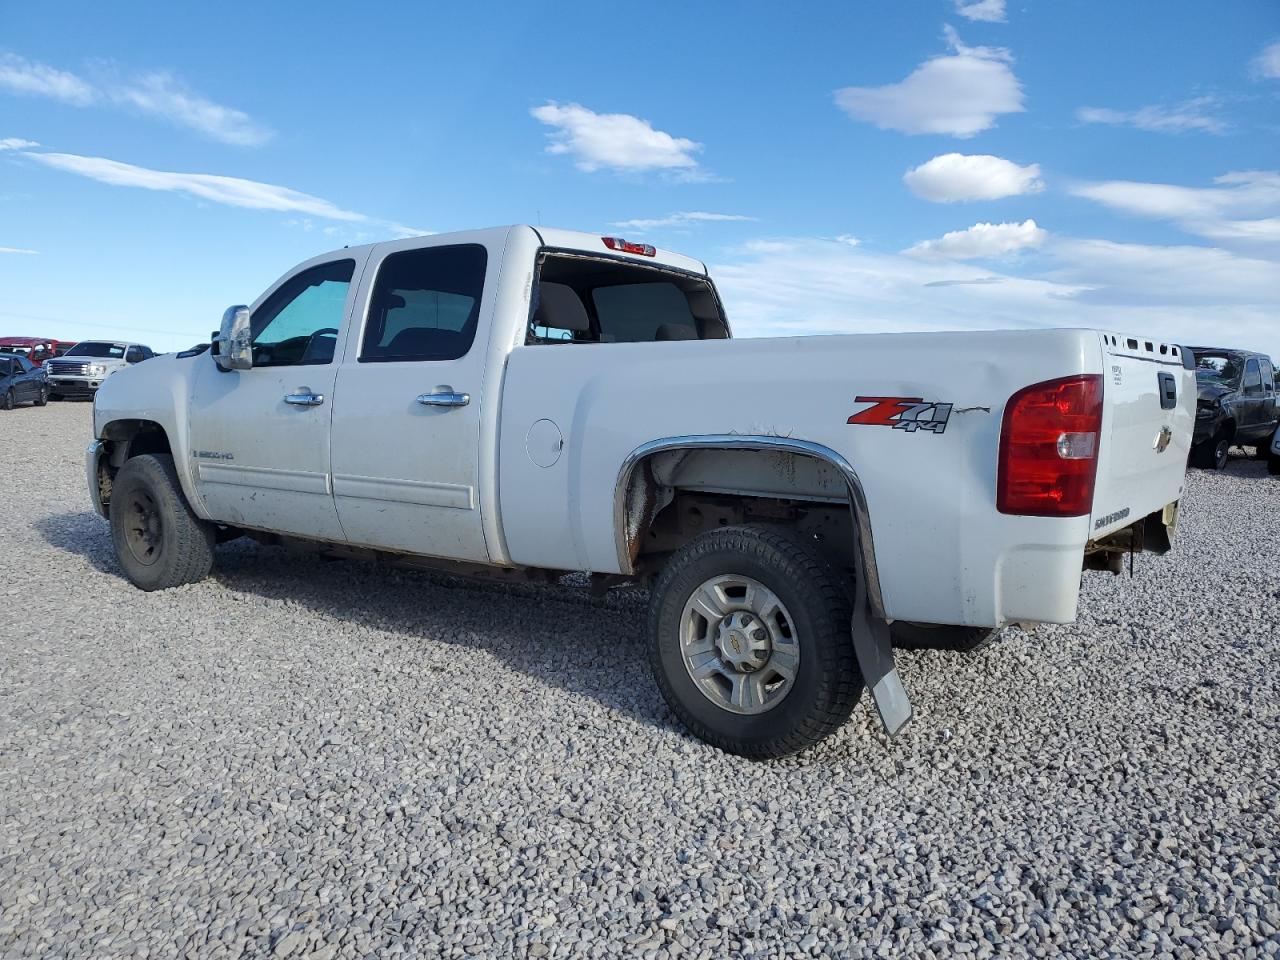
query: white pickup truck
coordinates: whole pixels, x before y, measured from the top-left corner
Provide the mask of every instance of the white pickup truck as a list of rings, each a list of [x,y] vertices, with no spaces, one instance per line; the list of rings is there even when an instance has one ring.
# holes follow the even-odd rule
[[[86,472],[93,506],[109,522],[120,567],[137,587],[153,590],[201,580],[210,571],[216,542],[246,534],[269,543],[509,579],[587,572],[597,590],[635,582],[651,587],[646,646],[659,688],[687,728],[713,744],[752,757],[777,757],[821,740],[845,722],[866,686],[890,734],[907,722],[911,707],[894,668],[892,642],[971,648],[1001,625],[1072,621],[1083,567],[1118,570],[1126,553],[1169,550],[1193,429],[1197,390],[1189,359],[1178,346],[1085,329],[732,339],[720,298],[702,262],[623,239],[518,225],[346,248],[301,263],[248,307],[230,307],[210,346],[156,359],[109,378],[97,393]]]

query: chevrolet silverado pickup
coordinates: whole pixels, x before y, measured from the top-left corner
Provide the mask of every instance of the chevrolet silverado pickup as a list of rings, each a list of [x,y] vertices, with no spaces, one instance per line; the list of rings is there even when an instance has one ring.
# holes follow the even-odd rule
[[[733,339],[720,296],[703,262],[627,240],[525,225],[343,248],[298,265],[250,305],[229,308],[209,346],[158,358],[112,376],[98,389],[86,469],[92,505],[108,521],[119,566],[134,585],[149,591],[198,581],[209,574],[217,542],[241,535],[331,556],[365,558],[509,580],[587,573],[595,590],[640,583],[651,590],[645,645],[657,684],[676,716],[698,737],[748,757],[769,758],[800,750],[839,729],[867,688],[887,730],[895,734],[910,716],[910,703],[894,665],[893,638],[913,635],[971,645],[1002,625],[1073,621],[1083,567],[1119,571],[1124,556],[1169,550],[1194,426],[1197,390],[1190,357],[1178,345],[1087,329]]]

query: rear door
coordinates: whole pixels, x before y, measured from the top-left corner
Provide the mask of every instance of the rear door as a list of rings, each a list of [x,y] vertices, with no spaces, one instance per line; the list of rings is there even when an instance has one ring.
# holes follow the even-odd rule
[[[1090,535],[1097,537],[1121,528],[1181,498],[1192,436],[1197,395],[1194,373],[1183,366],[1181,348],[1172,345],[1102,333],[1104,372],[1104,410]]]
[[[488,560],[479,501],[478,461],[483,378],[489,329],[482,321],[482,309],[496,286],[502,251],[500,244],[458,242],[456,236],[449,241],[414,240],[376,246],[366,270],[360,298],[363,312],[338,375],[333,412],[332,453],[333,488],[338,515],[349,542],[380,548],[475,561]]]
[[[1237,438],[1244,442],[1251,442],[1259,438],[1264,433],[1270,433],[1265,428],[1269,418],[1270,401],[1265,394],[1262,381],[1261,367],[1258,358],[1249,358],[1246,362],[1241,384],[1240,398],[1236,405],[1236,412],[1238,417],[1237,430]]]
[[[1262,424],[1259,433],[1260,438],[1269,438],[1280,424],[1280,398],[1275,380],[1275,370],[1269,358],[1260,358],[1260,365],[1263,393],[1263,402],[1261,406],[1261,418]]]

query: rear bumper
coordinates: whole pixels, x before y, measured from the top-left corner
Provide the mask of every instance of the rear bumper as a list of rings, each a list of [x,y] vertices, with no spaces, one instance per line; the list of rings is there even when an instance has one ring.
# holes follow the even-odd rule
[[[86,478],[90,501],[95,511],[100,517],[107,518],[107,514],[102,504],[99,480],[102,460],[106,452],[105,444],[99,440],[94,440],[86,447],[85,462]]]

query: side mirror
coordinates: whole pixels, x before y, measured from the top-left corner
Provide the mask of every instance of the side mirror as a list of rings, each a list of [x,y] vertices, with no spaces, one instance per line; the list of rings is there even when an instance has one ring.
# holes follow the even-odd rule
[[[225,371],[252,369],[252,335],[250,323],[250,313],[246,305],[237,305],[228,308],[223,315],[220,329],[214,341],[214,358],[219,368]]]

